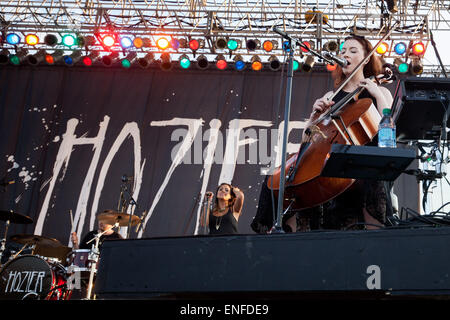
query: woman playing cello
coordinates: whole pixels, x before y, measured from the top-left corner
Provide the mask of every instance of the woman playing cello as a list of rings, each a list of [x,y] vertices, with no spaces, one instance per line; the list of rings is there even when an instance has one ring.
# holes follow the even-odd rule
[[[287,231],[297,231],[320,228],[335,229],[345,229],[354,224],[363,224],[368,229],[377,228],[385,223],[386,213],[391,210],[388,187],[380,181],[356,180],[349,188],[336,197],[318,206],[302,210],[292,217],[285,215],[283,221],[283,229]],[[327,110],[350,93],[359,88],[364,88],[359,95],[357,99],[370,98],[381,115],[384,108],[390,108],[393,100],[390,91],[374,82],[370,77],[375,77],[382,73],[382,61],[376,56],[371,54],[370,59],[366,58],[373,48],[371,44],[367,39],[357,36],[352,36],[345,39],[340,55],[348,62],[346,66],[342,68],[338,66],[333,74],[335,89],[347,82],[336,95],[331,91],[315,101],[310,117],[305,127],[306,129]],[[270,190],[267,185],[267,178],[261,190],[257,213],[251,225],[252,229],[258,233],[266,233],[273,224],[273,204]],[[304,131],[302,140],[307,141],[309,137]],[[375,145],[377,138],[367,145]],[[356,72],[356,67],[366,60],[363,64]],[[274,196],[274,201],[278,200]]]

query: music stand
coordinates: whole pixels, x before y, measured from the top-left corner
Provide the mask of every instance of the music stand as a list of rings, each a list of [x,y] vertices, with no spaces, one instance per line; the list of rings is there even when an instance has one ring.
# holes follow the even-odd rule
[[[426,140],[437,140],[442,139],[447,140],[450,136],[444,132],[448,125],[447,121],[450,101],[450,79],[440,78],[420,78],[411,77],[400,80],[396,89],[392,110],[393,118],[396,124],[397,141]]]
[[[333,144],[331,148],[330,156],[325,165],[320,176],[329,177],[343,178],[364,179],[390,181],[396,180],[401,173],[407,168],[416,157],[415,149],[409,148],[405,149],[395,148],[382,148],[370,146],[361,146]]]

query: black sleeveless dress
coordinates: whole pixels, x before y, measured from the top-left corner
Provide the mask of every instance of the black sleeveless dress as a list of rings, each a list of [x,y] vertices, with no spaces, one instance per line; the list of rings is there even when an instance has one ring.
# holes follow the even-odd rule
[[[315,207],[306,209],[283,216],[282,225],[284,230],[288,232],[305,231],[319,229],[335,229],[339,230],[354,229],[364,229],[364,221],[363,208],[370,215],[382,224],[386,223],[386,216],[393,215],[392,205],[390,197],[390,193],[393,183],[374,180],[356,180],[348,189],[338,196],[323,204]],[[272,226],[276,217],[272,208],[277,208],[277,197],[272,197],[271,191],[267,186],[267,181],[268,177],[266,177],[261,190],[257,212],[251,224],[252,230],[258,233],[266,233]],[[296,214],[297,219],[297,230],[292,230],[284,223],[294,214]],[[364,89],[358,98],[371,98],[376,107],[376,100]],[[332,99],[336,102],[344,98],[347,92],[341,91]],[[366,145],[373,146],[377,146],[377,135]]]
[[[234,216],[230,207],[226,214],[222,216],[216,216],[210,213],[209,222],[209,234],[212,235],[234,234],[238,234],[238,222]]]

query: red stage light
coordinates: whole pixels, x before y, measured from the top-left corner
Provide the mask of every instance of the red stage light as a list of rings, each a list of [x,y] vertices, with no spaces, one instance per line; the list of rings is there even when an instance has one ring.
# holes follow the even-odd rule
[[[216,62],[216,66],[219,70],[223,70],[227,68],[227,62],[224,57],[223,55],[219,55],[218,57],[217,55]]]
[[[422,42],[418,42],[413,45],[412,50],[413,54],[417,56],[423,55],[425,51],[425,47],[423,43]]]
[[[92,66],[92,59],[90,57],[86,56],[85,55],[82,59],[83,64],[86,66]]]
[[[54,59],[52,55],[50,54],[46,54],[45,59],[45,60],[47,63],[48,64],[54,64]]]
[[[332,65],[330,64],[326,64],[326,69],[331,72],[332,71],[333,71],[337,68],[337,64]]]
[[[200,48],[200,44],[198,40],[194,39],[193,39],[189,41],[189,46],[191,50],[195,51],[199,49]]]
[[[303,41],[302,44],[309,48],[310,50],[311,48],[312,47],[310,42],[307,41]],[[309,50],[308,50],[303,47],[301,47],[302,52],[309,52]]]

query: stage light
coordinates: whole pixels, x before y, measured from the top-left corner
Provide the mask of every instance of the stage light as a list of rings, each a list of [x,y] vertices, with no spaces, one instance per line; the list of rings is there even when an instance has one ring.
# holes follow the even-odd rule
[[[25,38],[25,42],[29,45],[33,46],[39,43],[39,39],[37,35],[33,34],[27,34]]]
[[[0,52],[0,65],[3,65],[8,63],[9,59],[9,54],[10,54],[8,49],[2,49]]]
[[[423,70],[423,65],[419,58],[414,58],[411,60],[410,67],[410,72],[414,75],[418,75],[422,74]]]
[[[72,66],[77,62],[80,60],[81,56],[81,52],[80,50],[76,50],[71,53],[73,54],[68,55],[64,55],[63,58],[64,63],[68,66]]]
[[[121,37],[120,40],[121,47],[126,49],[131,47],[132,45],[133,47],[133,40],[132,42],[131,38],[127,37]]]
[[[251,58],[251,66],[252,70],[257,71],[258,71],[262,70],[263,66],[263,65],[259,56],[256,55]]]
[[[44,61],[46,55],[46,51],[43,49],[39,49],[38,52],[33,55],[28,55],[27,57],[27,61],[30,65],[35,66],[39,64],[40,62]]]
[[[141,68],[148,68],[150,65],[154,60],[154,55],[152,52],[148,52],[144,57],[138,59],[138,63]]]
[[[395,45],[394,50],[398,55],[402,55],[406,52],[407,46],[404,42],[400,42]]]
[[[68,47],[69,47],[73,46],[77,44],[75,36],[74,36],[70,34],[67,34],[62,37],[62,44]]]
[[[105,34],[107,35],[100,36],[101,41],[104,46],[108,48],[110,48],[115,45],[116,41],[115,36],[111,34]]]
[[[121,60],[121,63],[122,67],[126,68],[130,68],[133,63],[136,59],[137,57],[137,53],[135,52],[130,52],[126,57]]]
[[[191,39],[189,42],[189,48],[193,51],[194,51],[198,50],[201,46],[201,41],[196,39]]]
[[[182,48],[189,48],[188,41],[186,39],[182,38],[181,38],[177,40],[179,41],[179,47]]]
[[[184,55],[180,56],[179,61],[180,67],[184,69],[188,69],[190,67],[191,63],[190,59],[189,58],[185,53]]]
[[[383,42],[379,44],[376,50],[377,53],[381,55],[384,55],[389,49],[389,45],[385,42]]]
[[[222,54],[219,54],[216,58],[216,67],[220,70],[225,70],[227,67],[227,62],[225,58]]]
[[[226,39],[222,38],[218,38],[215,42],[215,47],[218,49],[226,49],[227,47],[227,43]]]
[[[139,49],[143,47],[144,46],[144,42],[143,38],[139,37],[135,37],[137,38],[134,38],[133,43],[134,46]]]
[[[270,52],[278,47],[278,43],[275,41],[267,40],[263,42],[263,48],[266,52]]]
[[[387,4],[388,10],[392,13],[396,13],[398,12],[397,1],[398,0],[385,0]]]
[[[9,56],[9,58],[10,62],[14,65],[20,65],[20,64],[26,57],[28,53],[28,50],[24,48],[17,50],[16,54],[13,54]]]
[[[133,45],[137,48],[139,49],[145,47],[151,47],[151,40],[149,38],[145,38],[137,37],[133,40]]]
[[[409,68],[408,64],[403,61],[403,60],[399,58],[395,58],[394,61],[394,65],[399,69],[397,70],[401,73],[405,73],[407,72]]]
[[[415,43],[412,47],[412,53],[417,56],[421,56],[423,55],[425,51],[425,47],[423,43],[421,42],[417,42],[419,43]]]
[[[52,47],[58,44],[58,39],[55,35],[51,34],[47,34],[44,38],[44,43],[49,46],[53,46]]]
[[[6,37],[6,41],[7,43],[12,45],[16,45],[20,43],[21,39],[19,35],[15,33],[8,33]]]
[[[335,65],[327,63],[326,66],[327,71],[331,72],[335,70],[337,68],[337,64],[333,64]]]
[[[289,53],[291,49],[291,45],[289,40],[288,42],[287,40],[283,42],[282,45],[283,51],[286,51],[284,52]]]
[[[118,60],[119,56],[118,52],[113,52],[110,54],[102,57],[102,63],[106,66],[108,67],[112,65]]]
[[[302,44],[308,48],[311,49],[315,48],[314,47],[314,43],[311,41],[303,41]],[[301,50],[301,51],[307,53],[305,52],[309,52],[309,50],[305,49],[302,45]]]
[[[308,23],[317,23],[318,21],[319,15],[322,14],[322,21],[324,24],[328,23],[328,15],[323,14],[323,12],[321,11],[316,10],[315,6],[313,9],[314,10],[308,10],[305,14],[305,21]]]
[[[170,54],[166,52],[162,54],[161,53],[160,62],[160,68],[165,71],[171,70],[173,66],[170,55]]]
[[[81,60],[83,64],[84,65],[89,67],[93,65],[93,63],[97,60],[99,56],[99,52],[97,51],[92,51],[89,55],[85,56],[82,57]]]
[[[269,66],[272,71],[277,71],[281,68],[281,64],[276,55],[271,55],[268,60],[269,62]]]
[[[230,51],[234,51],[240,48],[241,44],[240,40],[236,39],[229,39],[227,43],[227,46]]]
[[[96,40],[94,36],[89,35],[87,36],[83,36],[79,35],[77,38],[77,40],[78,46],[83,47],[83,46],[87,48],[87,47],[95,45]]]
[[[310,56],[307,56],[301,67],[302,70],[306,72],[310,72],[314,66],[315,60],[313,56],[309,55]]]
[[[248,51],[254,51],[258,49],[260,49],[260,41],[256,39],[251,39],[246,41],[246,47]]]
[[[63,55],[63,50],[61,49],[57,49],[51,54],[46,54],[45,59],[46,63],[50,65],[52,65],[61,60]]]
[[[178,50],[180,47],[180,41],[178,39],[172,38],[170,42],[170,46],[175,50]]]
[[[198,68],[204,70],[207,68],[208,68],[209,64],[206,56],[205,55],[201,55],[197,57],[197,63],[196,63]]]
[[[237,71],[241,71],[245,69],[246,65],[246,64],[241,55],[236,55],[233,60],[234,62],[234,67]]]
[[[337,52],[339,47],[339,46],[337,42],[338,41],[330,40],[323,45],[323,49],[326,51],[333,52]]]
[[[170,45],[170,44],[169,40],[164,37],[161,37],[156,40],[156,46],[161,50],[166,50]]]

